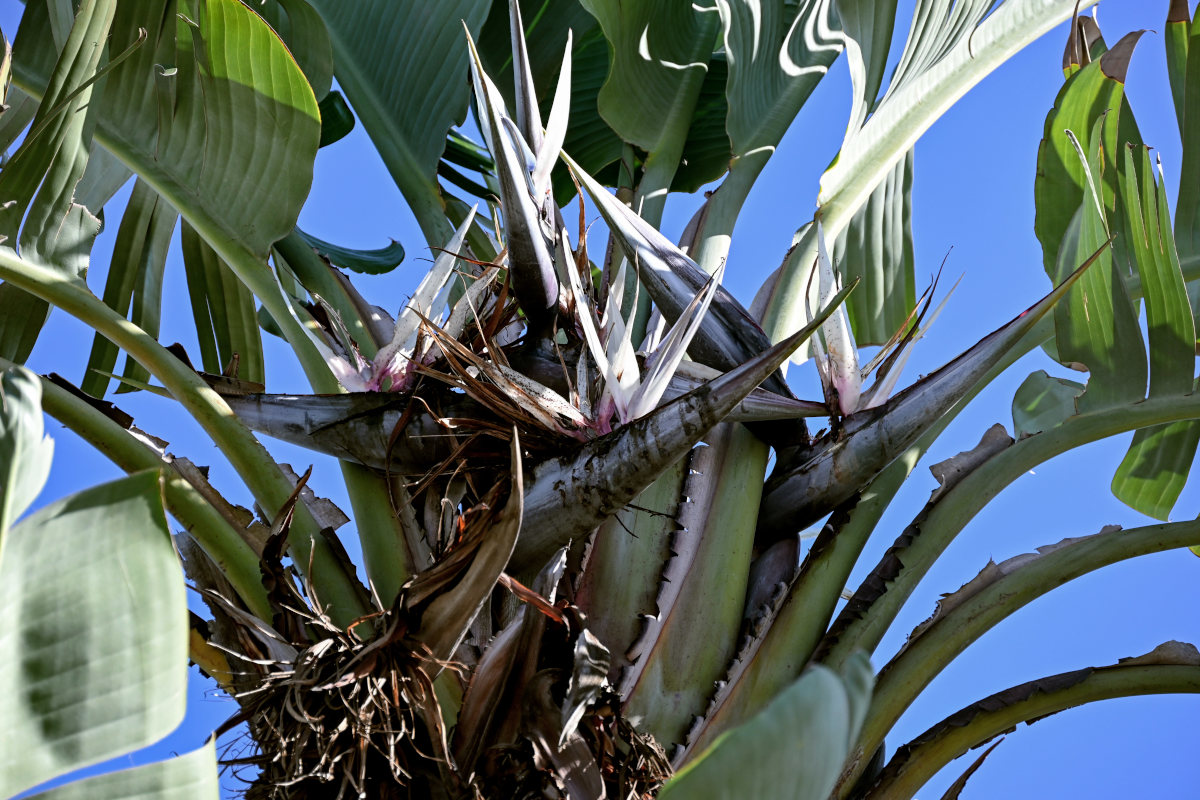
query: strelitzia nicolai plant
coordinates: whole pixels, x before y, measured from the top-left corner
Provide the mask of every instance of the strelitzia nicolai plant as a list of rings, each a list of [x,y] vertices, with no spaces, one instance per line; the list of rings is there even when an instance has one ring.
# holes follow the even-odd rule
[[[1165,518],[1194,454],[1191,193],[1181,193],[1175,225],[1121,93],[1133,39],[1106,50],[1093,25],[1064,0],[921,3],[886,91],[881,92],[897,7],[871,2],[499,3],[278,2],[251,8],[229,0],[139,6],[87,0],[76,11],[31,3],[19,29],[2,142],[24,140],[0,172],[0,236],[3,356],[25,360],[53,303],[98,331],[83,390],[45,379],[42,405],[128,470],[163,470],[163,502],[185,529],[177,546],[212,619],[193,628],[189,656],[237,700],[253,743],[251,796],[909,797],[948,760],[1018,722],[1101,697],[1200,687],[1200,656],[1178,642],[1115,666],[1055,676],[988,697],[883,759],[882,742],[901,711],[971,640],[1049,587],[1124,557],[1200,543],[1195,523],[1169,523],[1075,539],[990,567],[948,599],[876,678],[867,659],[927,566],[1000,487],[1055,453],[1123,430],[1139,430],[1113,491],[1137,509]],[[1072,17],[1064,90],[1048,120],[1035,192],[1051,293],[941,369],[896,393],[904,353],[920,337],[907,194],[914,142],[942,111],[1019,47]],[[363,298],[343,271],[384,271],[399,261],[398,248],[366,253],[331,246],[294,228],[319,146],[342,136],[358,117],[437,253],[431,272],[394,317]],[[846,139],[821,184],[818,208],[749,310],[720,285],[735,220],[755,180],[820,77],[844,50],[855,92]],[[1059,360],[1089,368],[1087,387],[1034,373],[1014,401],[1015,434],[990,430],[978,447],[934,468],[942,486],[835,618],[839,596],[884,508],[942,429],[982,385],[1040,342]],[[254,497],[260,518],[226,500],[196,467],[103,400],[119,348],[129,355],[121,386],[162,386],[213,438]],[[363,556],[364,586],[333,531],[348,519],[272,458],[252,429],[340,458]],[[156,342],[166,246],[178,218],[203,371]],[[86,287],[86,265],[100,210],[135,175],[102,301]],[[260,327],[289,342],[316,395],[264,395]],[[725,176],[677,246],[657,229],[668,192]],[[1186,154],[1191,25],[1185,4],[1172,3],[1167,41]],[[826,390],[820,400],[797,399],[779,368],[811,346]],[[469,71],[481,148],[451,128],[466,101]],[[603,258],[589,254],[588,202],[611,236]],[[895,355],[861,369],[855,342],[898,345]],[[798,568],[798,531],[825,521]],[[1146,299],[1150,358],[1137,323],[1137,297]],[[804,419],[829,415],[829,430],[810,436]],[[267,188],[254,175],[285,175]]]

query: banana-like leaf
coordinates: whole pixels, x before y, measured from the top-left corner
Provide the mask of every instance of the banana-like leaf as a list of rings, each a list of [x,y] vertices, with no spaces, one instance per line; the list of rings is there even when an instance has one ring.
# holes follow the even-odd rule
[[[175,756],[168,760],[96,776],[64,785],[32,796],[29,800],[94,800],[98,798],[127,798],[141,800],[219,800],[220,786],[214,740],[204,746],[191,752]]]
[[[311,166],[320,134],[318,110],[308,82],[277,36],[262,19],[236,0],[185,0],[178,5],[179,14],[168,13],[166,0],[119,6],[108,45],[113,54],[135,46],[145,30],[147,39],[107,75],[103,97],[93,104],[98,115],[95,138],[134,171],[187,218],[230,263],[266,258],[271,243],[289,233],[311,184]],[[15,78],[23,89],[40,98],[46,90],[48,72],[35,42],[48,36],[48,22],[38,15],[36,3],[28,6],[21,30],[32,38],[29,59],[15,63]],[[222,154],[220,158],[198,158],[197,142],[204,142],[203,152]]]
[[[1038,371],[1029,375],[1015,393],[1012,405],[1015,437],[1019,438],[1049,430],[1077,413],[1076,401],[1085,389],[1083,384],[1050,376],[1044,371]]]
[[[1107,248],[1107,243],[1055,289],[1009,323],[985,337],[948,364],[878,407],[846,417],[843,431],[835,440],[825,436],[800,452],[768,481],[760,510],[759,534],[775,539],[803,529],[851,497],[909,447],[980,380],[1060,300]]]
[[[921,3],[903,55],[886,93],[862,127],[849,130],[837,158],[822,178],[818,211],[828,236],[836,241],[881,182],[936,119],[980,80],[1026,45],[1095,0],[1008,0],[1000,4],[973,1],[952,4]],[[765,286],[755,302],[767,333],[776,340],[802,325],[809,283],[805,280],[816,255],[816,239],[811,227],[807,235],[798,230],[790,255],[776,277]]]
[[[182,253],[190,300],[202,357],[203,371],[221,375],[237,356],[237,377],[248,382],[262,384],[265,380],[265,368],[260,330],[253,295],[222,259],[197,233],[185,220],[181,232]]]
[[[852,85],[853,103],[847,130],[854,131],[861,127],[875,104],[881,87],[894,30],[897,1],[893,0],[886,2],[874,2],[870,0],[835,0],[835,10],[844,32],[844,39]],[[922,13],[930,11],[928,4],[922,4]]]
[[[1200,441],[1200,422],[1186,421],[1137,431],[1130,446],[1113,479],[1112,488],[1114,495],[1131,507],[1156,519],[1167,519],[1185,484]]]
[[[1150,362],[1149,396],[1187,393],[1193,386],[1196,336],[1192,312],[1175,248],[1164,186],[1157,180],[1146,148],[1141,148],[1140,188],[1133,147],[1127,147],[1120,181],[1131,235],[1127,248],[1133,256],[1142,282],[1145,300]],[[1135,509],[1161,520],[1166,518],[1182,490],[1200,439],[1200,424],[1178,423],[1171,425],[1138,431],[1112,482],[1113,494]]]
[[[913,151],[910,151],[877,187],[834,243],[834,261],[839,273],[847,282],[861,277],[862,291],[855,294],[847,307],[855,341],[860,345],[883,345],[904,325],[916,304],[911,192],[913,177]]]
[[[7,797],[72,770],[143,747],[171,732],[183,719],[186,702],[188,620],[183,580],[162,509],[158,472],[145,472],[82,492],[31,515],[8,532],[0,568],[0,709],[6,724],[0,730],[0,794]]]
[[[297,234],[314,250],[334,265],[362,274],[384,274],[396,268],[404,259],[405,251],[402,245],[394,240],[386,247],[370,250],[358,250],[330,243],[297,229]]]
[[[1095,269],[1089,271],[1054,313],[1056,333],[1056,350],[1062,362],[1089,371],[1088,389],[1079,400],[1080,409],[1093,409],[1144,397],[1148,371],[1145,345],[1137,318],[1138,312],[1129,295],[1121,270],[1111,249],[1104,246]],[[1065,233],[1059,252],[1056,280],[1060,280],[1084,254],[1111,239],[1109,223],[1102,205],[1099,178],[1102,168],[1103,149],[1098,135],[1105,120],[1098,119],[1092,129],[1091,143],[1086,151],[1080,146],[1080,160],[1085,162],[1085,191],[1083,199]],[[1073,134],[1067,136],[1078,145]]]
[[[624,140],[652,153],[674,138],[684,139],[693,113],[694,104],[716,41],[719,19],[713,0],[656,2],[652,0],[581,0],[581,4],[597,19],[609,42],[612,62],[608,77],[598,96],[599,114]],[[639,103],[629,103],[629,97],[641,97]]]
[[[29,124],[36,113],[38,108],[38,102],[11,84],[8,88],[4,103],[8,106],[0,117],[0,153],[6,161],[9,156],[7,151]],[[11,78],[11,73],[7,76]]]
[[[307,0],[268,0],[249,5],[266,20],[280,37],[296,60],[310,84],[314,95],[319,101],[323,101],[330,92],[334,70],[333,52],[329,32],[321,17]]]
[[[0,557],[2,557],[6,532],[34,501],[48,478],[53,451],[53,441],[43,434],[43,416],[41,408],[41,385],[36,376],[25,369],[9,369],[0,374]]]
[[[973,1],[953,4],[921,3],[922,14],[915,14],[909,40],[886,94],[860,129],[850,129],[835,162],[822,178],[819,198],[820,212],[827,235],[836,240],[877,187],[936,119],[980,80],[1029,43],[1078,11],[1093,4],[1093,0],[1007,0],[986,13],[994,3]],[[774,339],[798,328],[803,315],[807,285],[800,277],[816,256],[815,240],[811,236],[797,244],[775,283],[763,298],[763,325]],[[969,24],[986,14],[978,25]]]
[[[24,258],[54,267],[70,279],[82,279],[99,222],[86,208],[73,201],[75,188],[85,172],[95,118],[93,107],[94,79],[108,53],[102,44],[113,23],[115,5],[111,2],[85,2],[65,39],[61,53],[50,47],[43,59],[58,58],[49,65],[49,84],[24,141],[0,174],[0,196],[6,199],[0,211],[0,240],[7,240],[10,247],[20,246]],[[6,283],[0,287],[0,356],[19,363],[27,358],[49,312],[48,304]],[[25,34],[24,18],[19,43],[28,47],[33,34]],[[39,11],[27,9],[26,18],[36,17]]]
[[[834,242],[834,262],[846,282],[861,276],[862,287],[849,302],[848,311],[855,340],[861,345],[883,345],[902,327],[916,303],[911,215],[911,191],[913,176],[913,153],[910,149],[903,160],[897,162]],[[878,96],[894,28],[896,3],[855,0],[839,0],[835,6],[843,28],[853,90],[853,101],[848,128],[852,132],[862,127]],[[969,4],[961,3],[956,8],[963,11]],[[913,42],[908,50],[920,46]]]
[[[1089,153],[1102,146],[1104,155],[1104,169],[1094,172],[1106,214],[1114,231],[1124,231],[1123,214],[1117,207],[1120,194],[1116,183],[1122,167],[1120,152],[1125,143],[1141,144],[1141,138],[1124,93],[1124,83],[1127,65],[1138,34],[1130,34],[1101,56],[1070,76],[1057,96],[1054,107],[1047,116],[1038,154],[1037,171],[1034,182],[1035,210],[1034,231],[1042,245],[1044,266],[1048,275],[1056,280],[1059,251],[1072,218],[1087,194],[1086,166],[1079,157],[1066,132],[1071,130]],[[1124,236],[1119,236],[1115,244],[1118,262],[1127,268],[1131,266],[1125,252]],[[1091,132],[1100,118],[1103,122],[1098,141],[1091,141]]]
[[[832,0],[804,0],[795,4],[779,0],[716,0],[723,27],[723,41],[729,74],[727,90],[728,114],[726,122],[733,155],[743,157],[761,148],[774,150],[797,113],[843,48],[843,40]],[[882,10],[890,7],[894,16],[895,2],[881,2],[872,4]],[[884,38],[890,40],[890,27]]]
[[[724,53],[716,52],[710,56],[707,69],[694,105],[692,118],[688,125],[680,162],[672,179],[670,190],[676,192],[695,193],[705,185],[720,178],[729,168],[733,155],[727,130],[728,104],[728,63]]]
[[[336,77],[341,87],[419,223],[429,245],[441,247],[451,232],[436,180],[437,167],[449,128],[464,119],[468,97],[466,82],[467,49],[462,37],[460,21],[465,23],[472,36],[477,35],[491,4],[485,0],[447,0],[431,4],[422,0],[364,0],[348,3],[337,0],[312,0],[312,4],[325,21],[332,41]]]
[[[1147,321],[1150,372],[1149,395],[1181,393],[1190,389],[1194,375],[1196,331],[1174,240],[1165,186],[1150,161],[1149,148],[1126,145],[1120,181],[1126,213],[1131,227],[1127,248],[1131,253],[1141,280]]]
[[[664,800],[731,800],[748,796],[768,800],[826,800],[834,788],[855,743],[870,699],[874,677],[866,656],[860,656],[848,662],[844,676],[816,665],[748,722],[722,736],[665,785],[658,796]]]
[[[158,335],[162,284],[168,249],[179,213],[140,179],[135,184],[117,234],[103,296],[104,303],[121,315],[129,315],[132,321],[152,335]],[[108,374],[113,371],[119,349],[105,337],[96,333],[81,388],[94,397],[103,398],[108,388]],[[126,376],[142,382],[149,382],[149,374],[133,362],[127,362]],[[131,302],[135,309],[130,316]]]
[[[88,209],[94,216],[100,216],[102,209],[122,186],[132,177],[132,171],[108,151],[93,142],[84,173],[75,189],[74,201]]]
[[[973,0],[952,5],[928,2],[919,4],[904,52],[884,96],[861,128],[849,130],[836,162],[822,177],[820,199],[828,234],[836,236],[879,183],[906,154],[920,136],[944,110],[1006,59],[1078,10],[1093,5],[1087,0],[1007,0],[992,10],[993,0]]]

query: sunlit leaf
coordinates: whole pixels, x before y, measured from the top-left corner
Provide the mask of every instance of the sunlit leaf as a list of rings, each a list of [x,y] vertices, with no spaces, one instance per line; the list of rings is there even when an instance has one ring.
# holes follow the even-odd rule
[[[22,521],[8,533],[0,568],[0,693],[0,795],[9,796],[67,772],[144,746],[168,734],[182,721],[186,704],[187,612],[183,579],[162,511],[158,473],[141,473],[79,493],[45,508]]]
[[[1186,394],[1192,390],[1195,358],[1195,325],[1175,246],[1165,189],[1150,162],[1148,150],[1140,148],[1140,188],[1134,148],[1126,147],[1120,181],[1131,232],[1128,248],[1135,260],[1145,299],[1150,365],[1149,395]],[[1200,437],[1200,425],[1185,422],[1138,431],[1112,482],[1113,494],[1134,508],[1158,519],[1166,519],[1184,486]]]
[[[1146,349],[1134,306],[1111,248],[1105,246],[1096,266],[1086,272],[1064,301],[1054,311],[1057,353],[1063,362],[1089,371],[1087,390],[1078,402],[1081,411],[1145,397],[1147,370]],[[1100,117],[1093,126],[1086,150],[1071,132],[1067,137],[1079,151],[1078,159],[1084,164],[1083,199],[1066,230],[1059,252],[1055,280],[1061,280],[1084,258],[1111,239],[1110,225],[1105,208],[1100,206],[1102,194],[1103,147],[1099,135],[1105,121]]]

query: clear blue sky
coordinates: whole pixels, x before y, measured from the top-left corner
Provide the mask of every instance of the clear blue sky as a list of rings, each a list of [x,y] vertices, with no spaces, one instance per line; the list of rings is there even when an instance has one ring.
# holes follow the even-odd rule
[[[1062,26],[1011,60],[958,103],[917,145],[913,200],[918,277],[923,285],[952,247],[945,274],[963,280],[929,336],[920,345],[901,385],[935,368],[1024,309],[1049,288],[1032,228],[1034,162],[1043,122],[1061,83]],[[1000,625],[959,657],[902,719],[889,742],[889,751],[968,702],[1025,680],[1140,654],[1169,639],[1200,642],[1200,560],[1182,550],[1113,566],[1056,590]],[[1200,740],[1200,696],[1165,696],[1094,703],[1018,729],[995,751],[968,787],[964,797],[1192,798],[1200,795],[1196,750]],[[1107,524],[1139,525],[1148,522],[1112,498],[1107,486],[1129,440],[1128,435],[1063,456],[1022,478],[1004,492],[966,529],[921,585],[874,659],[877,668],[890,658],[909,630],[931,612],[938,597],[968,581],[991,557],[998,561],[1069,536],[1092,534]],[[784,253],[794,229],[811,216],[819,175],[840,144],[849,103],[849,79],[840,60],[789,133],[752,195],[736,231],[725,282],[745,303]],[[325,239],[353,246],[374,247],[398,238],[409,250],[409,260],[390,276],[354,278],[365,295],[395,311],[427,264],[418,230],[360,128],[349,137],[321,151],[312,196],[300,219],[303,228]],[[1161,34],[1148,33],[1136,49],[1126,89],[1145,140],[1160,151],[1172,197],[1178,184],[1179,142],[1167,87]],[[993,422],[1011,427],[1010,402],[1015,389],[1030,371],[1055,368],[1047,357],[1035,352],[1016,365],[953,424],[929,456],[929,464],[971,447]],[[117,400],[148,431],[171,438],[172,449],[200,463],[217,458],[215,450],[167,401],[124,394]],[[118,474],[110,464],[51,421],[48,429],[57,441],[55,466],[41,503]],[[92,338],[85,328],[57,312],[31,360],[31,367],[80,379]],[[150,753],[191,750],[236,706],[198,678],[187,720],[179,732]],[[859,579],[924,503],[935,484],[922,465],[887,516],[851,584]],[[1103,0],[1098,19],[1109,43],[1135,28],[1162,30],[1168,0]],[[193,341],[181,266],[176,259],[167,272],[163,342]],[[267,336],[269,391],[304,391],[303,377],[288,368],[287,349]],[[99,293],[120,214],[114,205],[94,253],[90,284]],[[341,502],[339,472],[332,462],[318,460],[311,485]],[[975,754],[952,764],[919,794],[937,799]],[[669,204],[665,231],[677,236],[694,206],[684,198]],[[21,8],[16,0],[0,0],[0,24],[11,38]],[[269,442],[274,452],[302,470],[314,458],[306,452]],[[1192,480],[1176,508],[1177,520],[1196,515],[1198,494]],[[811,366],[792,370],[793,383],[816,396]],[[227,472],[217,469],[216,482],[235,487]]]

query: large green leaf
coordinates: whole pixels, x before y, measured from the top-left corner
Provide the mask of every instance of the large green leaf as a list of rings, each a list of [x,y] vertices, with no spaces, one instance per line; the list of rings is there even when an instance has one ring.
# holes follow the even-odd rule
[[[95,137],[197,225],[264,259],[271,243],[289,232],[311,184],[311,167],[320,132],[316,102],[304,76],[277,36],[262,20],[236,0],[182,0],[177,5],[161,0],[119,6],[108,47],[118,53],[135,43],[142,27],[150,33],[147,41],[107,76]],[[46,78],[35,61],[23,62],[18,53],[15,74],[22,87],[40,97]],[[28,19],[38,4],[31,4],[21,27],[38,22]]]
[[[162,282],[168,249],[179,213],[139,178],[134,187],[117,233],[103,296],[104,303],[121,315],[129,315],[132,302],[135,310],[129,319],[152,335],[157,335],[160,315]],[[110,375],[116,363],[118,348],[106,338],[97,333],[94,337],[86,373],[81,384],[83,391],[101,399],[107,391]],[[142,382],[148,382],[148,372],[127,361],[126,376]]]
[[[882,84],[894,29],[897,1],[877,2],[873,0],[836,0],[835,8],[843,30],[848,63],[853,89],[853,104],[847,129],[854,131],[861,127],[875,104]],[[927,12],[927,5],[922,7]]]
[[[1150,360],[1149,395],[1178,394],[1190,391],[1194,375],[1196,332],[1175,245],[1165,187],[1157,176],[1147,147],[1125,145],[1120,185],[1130,228],[1127,245],[1140,278],[1145,304]]]
[[[246,284],[284,315],[273,293],[274,281],[262,265],[271,243],[290,231],[311,183],[311,166],[321,131],[316,104],[308,82],[280,40],[264,21],[236,0],[162,0],[119,6],[109,39],[110,51],[132,54],[106,76],[104,96],[89,106],[97,115],[95,138],[189,220]],[[20,31],[31,46],[19,51],[14,73],[21,87],[39,99],[45,91],[49,69],[45,55],[50,26],[41,3],[28,6]],[[298,349],[306,367],[315,367],[316,355],[301,344]]]
[[[370,274],[384,274],[398,266],[405,258],[405,251],[402,245],[394,240],[386,247],[370,250],[359,250],[330,243],[297,229],[297,234],[314,250],[333,264],[357,273]]]
[[[661,799],[716,800],[751,797],[763,800],[821,800],[828,798],[843,770],[844,763],[856,741],[870,698],[874,676],[866,657],[860,655],[848,661],[844,677],[822,666],[814,666],[747,723],[723,735],[673,778],[659,793]]]
[[[220,788],[216,762],[215,742],[211,742],[201,748],[170,759],[116,772],[109,773],[70,783],[32,796],[29,800],[96,800],[100,798],[121,798],[125,800],[218,800]]]
[[[1060,246],[1071,219],[1088,191],[1084,166],[1066,132],[1070,130],[1083,143],[1086,153],[1103,146],[1104,157],[1103,168],[1095,174],[1106,212],[1114,231],[1123,232],[1123,209],[1118,209],[1117,177],[1121,167],[1120,152],[1125,143],[1141,144],[1141,138],[1124,93],[1124,80],[1129,57],[1137,36],[1130,34],[1099,59],[1078,70],[1066,81],[1046,119],[1042,141],[1039,147],[1034,192],[1036,212],[1034,230],[1042,246],[1044,267],[1051,279],[1055,278]],[[1118,262],[1128,269],[1129,260],[1125,253],[1125,237],[1119,236],[1115,244]],[[1103,122],[1098,141],[1090,141],[1090,134],[1099,119]]]
[[[322,18],[307,0],[271,0],[273,1],[248,4],[269,22],[287,46],[307,78],[317,99],[322,101],[330,91],[334,69],[333,53],[329,32]]]
[[[775,149],[802,106],[842,49],[843,44],[831,0],[803,0],[794,4],[778,0],[716,0],[723,26],[725,54],[729,64],[727,127],[734,155],[743,157],[759,148]],[[894,2],[874,3],[882,9],[890,6],[894,15]]]
[[[993,9],[977,25],[967,24],[981,15],[979,2],[949,4],[920,2],[904,53],[887,91],[862,127],[849,130],[836,161],[822,178],[819,204],[826,235],[835,239],[922,134],[959,98],[1007,59],[1078,10],[1094,4],[1089,0],[1007,0]],[[807,282],[804,275],[816,254],[815,237],[810,237],[794,249],[764,305],[763,319],[768,333],[776,340],[801,326]]]
[[[727,60],[723,54],[715,53],[710,57],[708,68],[698,94],[678,167],[672,180],[671,191],[694,193],[704,185],[717,179],[729,169],[732,152],[726,129],[728,107],[727,102]]]
[[[581,4],[597,19],[609,43],[612,63],[608,77],[600,91],[598,101],[600,114],[623,139],[649,152],[654,152],[666,142],[684,134],[692,116],[695,99],[705,75],[709,58],[715,46],[719,20],[713,1],[671,0],[660,2],[649,0],[581,0]]]
[[[852,215],[925,130],[956,100],[1009,57],[1071,15],[1077,5],[1073,0],[1007,0],[983,17],[994,2],[985,0],[949,4],[924,0],[918,6],[905,50],[884,96],[861,128],[849,131],[835,164],[822,177],[820,198],[828,235],[837,235]],[[1093,4],[1085,0],[1077,6],[1083,8]]]
[[[1192,312],[1175,247],[1165,189],[1152,168],[1147,147],[1138,148],[1141,163],[1140,188],[1133,147],[1126,147],[1120,181],[1130,229],[1128,248],[1134,258],[1144,291],[1150,360],[1149,396],[1188,394],[1193,386],[1196,338]],[[1115,496],[1134,508],[1158,519],[1166,519],[1185,483],[1200,437],[1200,425],[1185,422],[1138,431],[1111,484]]]
[[[466,45],[462,22],[475,37],[487,14],[489,0],[441,0],[435,4],[424,0],[315,0],[313,4],[326,22],[333,44],[335,76],[400,190],[416,216],[429,245],[440,247],[453,231],[446,218],[436,180],[436,170],[450,126],[464,119],[468,98]]]
[[[70,771],[150,744],[173,730],[183,718],[186,703],[187,613],[183,581],[162,508],[158,472],[146,472],[81,492],[33,514],[9,531],[0,565],[0,719],[0,796],[6,797]]]
[[[848,310],[855,339],[859,345],[885,344],[902,326],[915,305],[915,289],[911,197],[913,174],[913,150],[909,150],[904,159],[896,163],[834,242],[834,261],[845,282],[862,277],[860,289],[851,299]],[[882,81],[895,21],[896,3],[841,0],[835,5],[842,25],[853,90],[853,103],[847,130],[854,131],[860,129],[876,102]],[[905,55],[911,60],[911,52],[930,45],[928,41],[952,34],[955,27],[920,29],[921,13],[929,13],[928,7],[922,5]],[[962,13],[969,4],[959,3],[955,11]]]
[[[29,132],[17,151],[0,172],[0,239],[21,248],[23,257],[52,267],[70,278],[82,279],[99,222],[86,208],[74,202],[74,191],[86,170],[95,116],[92,100],[94,92],[93,80],[107,55],[103,43],[113,22],[115,3],[102,0],[83,3],[59,54],[51,46],[42,56],[48,60],[48,85]],[[6,283],[0,290],[0,356],[21,363],[27,358],[50,310],[48,304]],[[23,25],[17,43],[19,54],[36,45]]]
[[[1110,247],[1105,247],[1098,262],[1084,274],[1054,311],[1057,351],[1062,362],[1087,370],[1090,374],[1086,391],[1077,402],[1081,412],[1144,398],[1148,371],[1145,345],[1138,321],[1138,315]],[[1086,154],[1084,196],[1065,232],[1058,254],[1057,271],[1052,280],[1059,282],[1072,272],[1075,265],[1109,241],[1111,236],[1105,210],[1100,204],[1100,178],[1104,153],[1099,133],[1106,120],[1098,119],[1092,129],[1091,143],[1078,156],[1081,162]]]
[[[885,344],[902,327],[916,303],[911,193],[913,178],[913,151],[910,150],[903,161],[898,162],[891,173],[881,182],[834,243],[834,262],[845,284],[860,278],[860,289],[849,299],[848,312],[855,340],[859,346]]]
[[[53,440],[43,436],[43,417],[41,407],[41,385],[36,376],[24,369],[13,369],[0,373],[0,556],[2,556],[6,532],[20,515],[31,505],[48,478],[53,451]]]
[[[270,244],[290,231],[312,182],[312,165],[321,132],[317,106],[307,80],[276,34],[262,19],[236,0],[158,0],[119,6],[108,42],[111,51],[130,55],[106,76],[103,98],[89,105],[96,115],[95,139],[128,166],[183,215],[281,322],[311,379],[320,381],[328,370],[287,310],[264,263]],[[33,96],[42,98],[51,69],[45,57],[51,29],[42,3],[29,5],[20,32],[29,45],[18,52],[14,72],[18,85]]]

